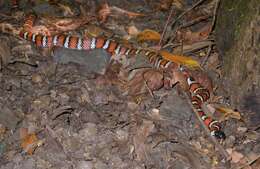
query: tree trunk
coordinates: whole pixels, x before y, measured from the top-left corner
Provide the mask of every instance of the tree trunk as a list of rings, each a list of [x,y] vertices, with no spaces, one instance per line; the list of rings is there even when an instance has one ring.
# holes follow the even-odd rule
[[[254,112],[250,121],[252,125],[260,122],[260,14],[260,0],[222,0],[219,7],[216,26],[216,32],[217,46],[221,55],[223,63],[223,81],[222,83],[230,100],[231,106],[245,112]]]

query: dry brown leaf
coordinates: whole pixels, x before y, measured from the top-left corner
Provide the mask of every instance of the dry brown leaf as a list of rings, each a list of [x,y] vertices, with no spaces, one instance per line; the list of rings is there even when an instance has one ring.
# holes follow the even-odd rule
[[[139,32],[139,30],[134,26],[129,26],[127,31],[129,35],[133,36],[137,36]]]
[[[11,59],[11,50],[10,45],[11,47],[9,39],[7,37],[3,37],[1,38],[0,39],[0,69],[2,68],[1,66],[7,65]]]
[[[193,32],[190,30],[184,29],[186,30],[181,30],[177,31],[177,36],[176,40],[179,41],[184,42],[186,44],[190,44],[204,40],[206,40],[207,39],[211,29],[211,26],[212,25],[208,24],[206,25],[199,30],[195,32]]]
[[[119,13],[120,14],[126,14],[129,18],[133,18],[141,16],[146,16],[144,14],[133,12],[128,11],[114,6],[112,6],[111,9],[112,10]]]
[[[111,10],[108,4],[106,3],[102,5],[100,10],[98,12],[98,18],[100,19],[101,23],[105,22],[110,14],[111,14]]]
[[[145,71],[141,71],[136,73],[132,80],[129,81],[128,86],[129,87],[128,94],[131,95],[136,95],[140,94],[145,93],[148,91],[154,91],[160,89],[163,85],[163,75],[159,72],[155,70],[147,70]]]
[[[230,118],[237,119],[237,120],[241,120],[242,117],[241,116],[240,112],[234,110],[230,108],[218,106],[216,106],[216,110],[224,114],[225,121],[226,120]]]
[[[173,5],[177,8],[183,10],[181,9],[185,9],[184,8],[183,0],[172,0],[172,5]]]
[[[144,41],[148,40],[153,41],[159,41],[161,37],[159,33],[153,30],[147,29],[143,30],[145,31],[140,32],[137,36],[137,40],[140,41]]]
[[[70,7],[62,4],[58,3],[58,6],[64,11],[64,15],[67,16],[73,16],[74,14]]]
[[[111,15],[115,16],[122,15],[126,15],[130,18],[132,18],[140,16],[144,16],[144,14],[132,12],[119,8],[115,6],[110,7],[108,4],[109,3],[106,3],[102,5],[100,10],[98,12],[99,20],[100,18],[101,22],[105,22],[107,20],[108,16],[112,16]]]
[[[0,123],[0,140],[6,132],[7,130],[7,128]]]
[[[237,163],[241,161],[242,159],[243,157],[244,159],[244,155],[239,152],[232,150],[234,149],[228,148],[230,149],[227,149],[228,154],[231,156],[231,160],[233,163]]]
[[[142,125],[137,128],[137,132],[133,138],[134,145],[135,149],[135,152],[139,161],[145,160],[149,160],[149,156],[148,155],[150,151],[151,147],[147,144],[146,143],[147,138],[151,133],[155,126],[154,125],[152,121],[144,120],[143,121]]]
[[[1,32],[15,35],[19,34],[19,30],[15,29],[14,26],[8,23],[0,23],[0,30]]]
[[[37,147],[38,139],[35,133],[28,133],[28,129],[26,128],[21,128],[20,131],[20,137],[22,142],[21,143],[21,147],[23,148],[24,152],[29,153],[27,154],[32,155],[36,147]]]
[[[187,67],[192,68],[200,68],[200,66],[199,62],[198,62],[195,60],[189,57],[177,55],[172,54],[166,51],[161,51],[159,52],[162,57],[167,60],[176,63],[187,66]]]

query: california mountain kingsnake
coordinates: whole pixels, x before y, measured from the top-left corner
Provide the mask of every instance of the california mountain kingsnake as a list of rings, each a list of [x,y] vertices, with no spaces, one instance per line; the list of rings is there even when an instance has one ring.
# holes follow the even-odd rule
[[[58,47],[62,47],[71,49],[84,50],[89,50],[101,48],[112,54],[117,54],[129,56],[137,54],[141,54],[147,57],[150,63],[157,68],[161,68],[165,69],[174,63],[165,59],[157,53],[153,51],[143,49],[139,49],[126,47],[114,41],[109,39],[99,38],[92,38],[84,37],[84,38],[62,34],[51,36],[36,34],[29,31],[33,26],[36,16],[32,14],[29,14],[24,24],[22,29],[19,34],[20,37],[33,43],[37,46],[45,48]],[[202,104],[208,101],[210,97],[210,93],[208,89],[204,88],[204,87],[194,80],[194,78],[184,71],[183,73],[185,77],[189,87],[189,91],[191,96],[191,101],[194,108],[198,113],[201,119],[210,131],[212,135],[219,139],[225,139],[225,135],[221,128],[219,123],[206,115],[202,109]]]

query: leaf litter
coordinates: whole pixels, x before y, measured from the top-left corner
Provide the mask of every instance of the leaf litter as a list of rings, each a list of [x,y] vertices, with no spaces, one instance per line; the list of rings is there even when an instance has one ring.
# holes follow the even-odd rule
[[[1,65],[0,69],[1,85],[1,92],[0,101],[2,110],[11,112],[0,117],[0,157],[1,169],[10,168],[70,168],[177,168],[231,168],[242,166],[253,169],[259,167],[259,133],[250,129],[240,120],[247,117],[243,112],[235,111],[224,103],[210,109],[209,113],[215,115],[221,112],[225,122],[224,129],[228,136],[227,140],[219,146],[228,152],[229,158],[225,158],[217,146],[209,138],[200,125],[185,96],[183,89],[187,88],[181,73],[172,68],[164,71],[155,70],[136,59],[119,57],[116,61],[97,58],[104,54],[97,51],[88,52],[68,51],[61,49],[51,49],[44,57],[42,50],[34,47],[28,48],[29,43],[18,39],[16,35],[22,23],[17,24],[16,19],[21,17],[21,13],[12,13],[11,17],[7,17],[8,9],[1,6],[1,14],[7,18],[0,26],[5,34],[1,34]],[[214,42],[210,37],[215,0],[210,2],[185,0],[161,0],[156,2],[152,1],[108,1],[107,3],[78,1],[71,3],[64,1],[48,3],[48,1],[34,2],[35,13],[41,13],[38,26],[33,27],[33,31],[42,34],[50,34],[66,32],[83,36],[102,36],[115,39],[128,39],[127,43],[144,48],[157,46],[158,41],[160,48],[153,48],[166,59],[191,68],[193,76],[213,93],[213,85],[222,78],[217,72],[221,71],[219,67],[220,60]],[[45,6],[60,9],[53,11],[54,15],[45,12]],[[205,56],[200,53],[208,53],[206,63],[202,64]],[[13,123],[2,122],[10,119],[18,119]],[[95,58],[96,62],[84,59],[86,57]],[[78,11],[82,13],[81,17],[76,16]],[[129,72],[135,72],[129,79]],[[85,9],[89,6],[91,13]],[[134,66],[137,71],[129,68]]]

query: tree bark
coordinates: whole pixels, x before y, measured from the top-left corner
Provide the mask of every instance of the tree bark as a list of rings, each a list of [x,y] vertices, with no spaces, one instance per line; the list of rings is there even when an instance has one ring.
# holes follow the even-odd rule
[[[260,121],[260,50],[260,0],[222,0],[219,7],[216,25],[216,37],[217,47],[220,53],[223,67],[223,81],[222,83],[230,100],[232,107],[235,107],[244,111],[255,112],[254,120]]]

